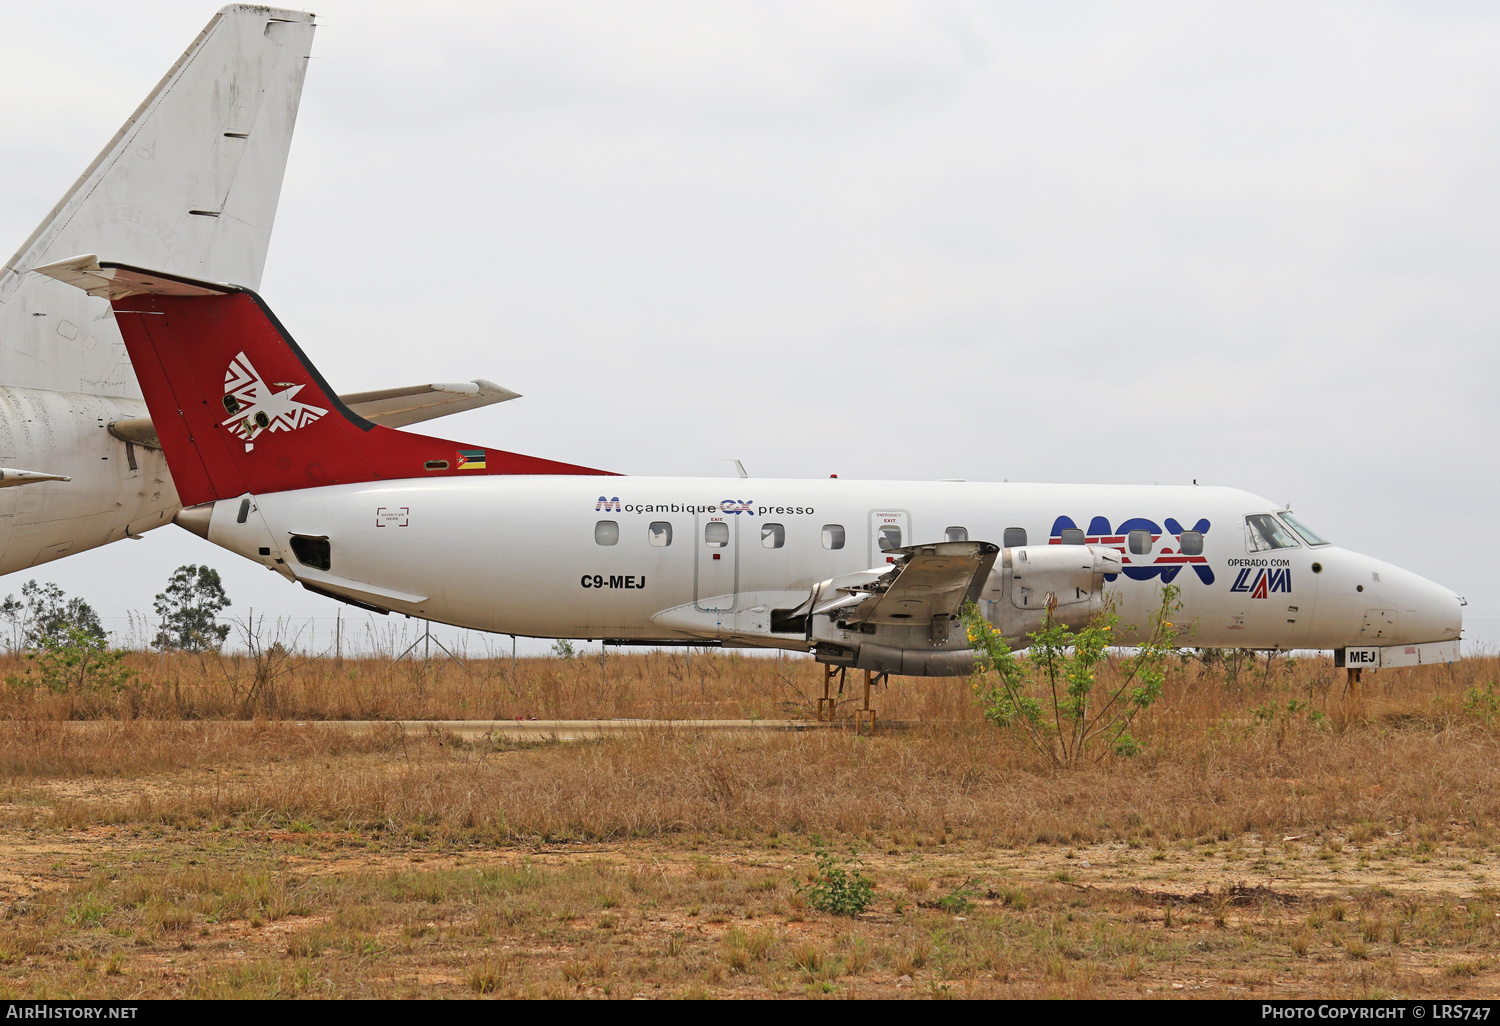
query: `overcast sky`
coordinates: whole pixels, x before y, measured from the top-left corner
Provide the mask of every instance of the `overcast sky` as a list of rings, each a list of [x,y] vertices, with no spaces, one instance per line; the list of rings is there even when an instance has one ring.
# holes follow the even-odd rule
[[[526,398],[442,422],[443,436],[634,474],[726,475],[735,456],[755,475],[1228,484],[1288,503],[1334,541],[1419,572],[1470,598],[1470,635],[1499,635],[1500,597],[1490,553],[1500,481],[1494,455],[1500,295],[1500,13],[1494,3],[814,3],[324,2],[261,293],[339,391],[487,376]],[[177,2],[87,6],[0,0],[0,246],[15,249],[213,13],[212,5]],[[39,568],[35,573],[114,611],[146,607],[176,564],[208,560],[225,572],[237,609],[332,610],[332,606],[175,528]]]

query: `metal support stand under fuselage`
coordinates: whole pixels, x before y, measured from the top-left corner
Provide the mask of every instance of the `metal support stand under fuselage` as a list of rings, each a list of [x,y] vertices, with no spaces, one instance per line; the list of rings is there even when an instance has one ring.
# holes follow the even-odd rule
[[[855,734],[872,733],[876,730],[876,712],[870,705],[872,690],[889,677],[888,673],[874,673],[870,670],[864,670],[863,701],[862,707],[855,710]]]
[[[832,680],[835,673],[835,667],[830,664],[823,664],[823,696],[817,700],[817,720],[830,722],[834,720],[836,701],[831,688]],[[844,677],[847,667],[838,667],[839,685],[839,694],[843,693]]]
[[[423,662],[430,662],[430,648],[434,643],[456,663],[467,672],[467,666],[446,646],[438,639],[431,636],[431,622],[427,620],[423,636],[418,637],[411,645],[392,661],[397,663],[411,653],[415,659],[414,652],[418,645],[424,645]]]

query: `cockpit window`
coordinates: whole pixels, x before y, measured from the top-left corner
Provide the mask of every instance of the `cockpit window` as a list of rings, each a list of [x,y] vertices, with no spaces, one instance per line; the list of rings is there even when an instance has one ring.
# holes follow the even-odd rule
[[[1329,544],[1328,541],[1309,528],[1289,511],[1283,511],[1278,515],[1287,524],[1310,546],[1314,547]]]
[[[1269,550],[1301,547],[1293,533],[1270,514],[1257,514],[1246,516],[1246,546],[1248,552],[1257,552]]]

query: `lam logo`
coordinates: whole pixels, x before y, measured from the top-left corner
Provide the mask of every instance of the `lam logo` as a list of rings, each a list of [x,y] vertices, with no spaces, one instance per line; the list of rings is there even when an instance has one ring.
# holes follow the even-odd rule
[[[1289,568],[1275,569],[1260,569],[1244,568],[1239,570],[1237,577],[1229,590],[1234,593],[1249,593],[1251,599],[1266,599],[1269,593],[1278,592],[1291,593],[1291,572]]]
[[[621,501],[619,497],[608,498],[604,496],[600,496],[596,505],[596,511],[622,512]]]
[[[230,363],[226,372],[222,403],[229,417],[220,423],[245,441],[246,452],[253,450],[255,437],[262,432],[292,431],[305,426],[323,417],[328,411],[310,404],[297,401],[295,397],[306,385],[287,382],[274,383],[283,389],[278,392],[260,376],[244,353],[240,352]]]
[[[1083,544],[1107,546],[1118,550],[1124,555],[1122,571],[1129,579],[1143,581],[1159,577],[1162,583],[1171,583],[1185,566],[1190,566],[1205,585],[1213,585],[1215,576],[1203,552],[1203,536],[1207,534],[1211,525],[1207,519],[1201,519],[1188,531],[1174,518],[1165,518],[1165,533],[1161,526],[1147,518],[1135,517],[1126,519],[1112,530],[1109,520],[1101,516],[1093,517],[1086,532],[1080,529],[1070,517],[1060,515],[1053,524],[1049,544]],[[1147,531],[1150,536],[1150,553],[1130,553],[1126,542],[1133,531]],[[1113,581],[1118,575],[1106,575],[1106,581]]]

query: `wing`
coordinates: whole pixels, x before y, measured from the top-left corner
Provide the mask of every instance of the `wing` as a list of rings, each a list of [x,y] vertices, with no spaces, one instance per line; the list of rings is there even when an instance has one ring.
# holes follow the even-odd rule
[[[388,427],[397,428],[518,398],[519,394],[483,379],[457,383],[437,383],[341,395],[341,399],[354,413],[372,422]]]
[[[889,550],[899,554],[894,568],[870,582],[843,589],[852,605],[856,596],[865,596],[846,619],[855,623],[914,625],[956,616],[966,603],[977,598],[1000,551],[999,546],[983,542],[944,542]]]

